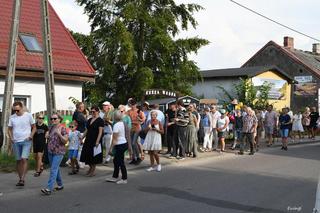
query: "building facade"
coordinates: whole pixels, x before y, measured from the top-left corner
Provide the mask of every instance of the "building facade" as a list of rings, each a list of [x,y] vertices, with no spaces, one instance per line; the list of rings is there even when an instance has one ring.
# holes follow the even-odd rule
[[[242,68],[256,66],[263,66],[272,64],[278,67],[295,80],[295,84],[291,84],[291,107],[294,111],[303,110],[307,106],[315,106],[320,108],[320,89],[319,91],[320,83],[320,44],[313,44],[312,51],[307,51],[299,50],[294,48],[294,39],[290,37],[284,37],[283,46],[281,46],[272,41],[269,42],[263,47],[242,66]]]
[[[44,79],[42,45],[42,36],[40,6],[40,0],[31,0],[22,4],[21,9],[17,55],[15,81],[13,95],[13,101],[22,101],[30,112],[34,113],[46,110],[46,100]],[[82,86],[84,82],[94,81],[95,71],[90,64],[79,48],[66,27],[64,25],[50,4],[49,4],[49,11],[52,49],[53,55],[53,64],[55,83],[56,106],[57,110],[74,110],[74,105],[68,98],[73,97],[82,101]],[[8,52],[10,40],[13,0],[0,0],[1,9],[0,10],[0,106],[1,112],[5,83]]]

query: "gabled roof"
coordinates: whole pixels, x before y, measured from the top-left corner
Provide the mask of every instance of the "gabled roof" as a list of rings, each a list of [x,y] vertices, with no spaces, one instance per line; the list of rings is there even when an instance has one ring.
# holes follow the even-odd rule
[[[53,67],[55,73],[67,74],[79,76],[88,76],[92,77],[95,75],[95,71],[79,48],[66,27],[64,25],[50,4],[49,5],[50,22],[52,47],[53,55]],[[22,1],[20,20],[19,33],[24,33],[34,35],[41,46],[42,46],[41,14],[40,11],[40,0],[29,0],[27,1]],[[7,58],[11,27],[13,0],[0,0],[1,9],[0,10],[0,68],[5,69],[7,64]],[[19,38],[18,44],[16,69],[19,70],[43,71],[43,64],[42,53],[30,52],[27,51]]]
[[[314,74],[320,78],[320,56],[319,54],[315,54],[311,52],[304,51],[292,48],[289,48],[283,47],[279,45],[273,41],[270,41],[257,52],[245,63],[241,66],[242,68],[246,67],[248,63],[263,51],[268,47],[271,46],[281,51],[296,62],[296,63],[300,64],[310,71],[310,72]]]
[[[284,77],[288,80],[292,80],[292,78],[279,68],[278,67],[274,65],[269,65],[271,66],[261,66],[247,67],[237,68],[221,69],[209,70],[201,71],[200,74],[201,74],[203,78],[212,78],[231,77],[253,77],[267,71],[274,71],[278,73],[282,76]]]

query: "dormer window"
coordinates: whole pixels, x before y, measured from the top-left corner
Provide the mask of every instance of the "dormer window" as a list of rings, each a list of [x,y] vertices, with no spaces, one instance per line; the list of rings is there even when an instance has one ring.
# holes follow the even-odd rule
[[[27,51],[34,52],[42,52],[42,49],[37,40],[35,36],[30,34],[19,34],[19,36],[23,44]]]

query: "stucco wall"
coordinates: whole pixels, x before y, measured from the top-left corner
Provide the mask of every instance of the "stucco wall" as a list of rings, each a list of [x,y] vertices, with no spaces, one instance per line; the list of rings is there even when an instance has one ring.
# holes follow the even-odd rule
[[[235,97],[236,92],[234,86],[239,82],[239,78],[237,77],[235,78],[216,78],[206,79],[202,82],[199,82],[195,85],[194,85],[192,90],[194,94],[198,97],[211,99],[212,98],[213,98],[224,101],[229,101],[229,99],[225,96],[223,91],[221,89],[217,88],[217,86],[221,86],[229,93],[233,96]]]
[[[17,97],[27,98],[28,100],[27,106],[29,111],[33,113],[46,110],[45,87],[44,83],[37,80],[17,79],[16,78],[14,86],[14,96]],[[78,100],[82,100],[82,86],[81,82],[62,82],[56,81],[55,84],[56,106],[57,110],[74,110],[74,105],[68,98],[71,96],[77,98]],[[2,110],[2,104],[4,89],[4,79],[0,79],[0,107]]]

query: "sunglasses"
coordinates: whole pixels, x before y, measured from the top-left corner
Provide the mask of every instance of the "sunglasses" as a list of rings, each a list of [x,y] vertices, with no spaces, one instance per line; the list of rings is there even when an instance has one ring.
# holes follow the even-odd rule
[[[53,117],[55,118],[50,118],[50,120],[57,120],[59,118]]]
[[[91,113],[95,113],[97,111],[90,111]]]
[[[38,119],[44,119],[44,117],[38,117]]]
[[[69,128],[74,128],[74,126],[69,126]]]

